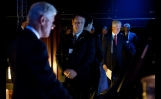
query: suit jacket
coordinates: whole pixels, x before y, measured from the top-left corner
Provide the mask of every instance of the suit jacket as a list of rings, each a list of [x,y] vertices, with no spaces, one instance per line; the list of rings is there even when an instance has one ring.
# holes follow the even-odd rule
[[[130,45],[132,49],[136,51],[138,44],[138,38],[136,34],[137,33],[130,32],[129,31],[128,36],[126,40],[127,41],[126,44],[127,42],[129,47]],[[125,37],[126,37],[125,34],[126,33],[120,33]]]
[[[24,30],[20,25],[17,29],[17,36],[24,32]]]
[[[130,48],[136,52],[138,47],[138,38],[136,34],[132,32],[129,32],[127,36],[125,35],[125,31],[124,33],[119,33],[124,36],[126,40],[126,44],[130,47],[132,47]],[[128,52],[125,51],[127,50],[123,50],[123,62],[127,64],[125,64],[126,66],[130,65],[131,62],[133,58],[131,55],[130,56]]]
[[[94,61],[92,63],[91,67],[92,71],[91,71],[94,78],[96,78],[96,76],[100,77],[100,71],[99,66],[100,68],[100,63],[102,62],[103,56],[102,46],[102,42],[100,38],[100,35],[99,35],[95,33],[94,35],[93,33],[93,35],[95,39],[95,54]]]
[[[48,54],[46,45],[39,39],[36,36],[33,32],[27,29],[25,29],[24,33],[23,33],[16,38],[11,46],[11,50],[10,57],[11,68],[13,79],[13,92],[12,99],[71,99],[71,97],[67,91],[63,87],[61,83],[57,80],[55,75],[52,69],[49,64],[48,59]]]
[[[103,38],[108,34],[106,33],[107,34],[102,35],[104,34],[100,34],[100,37],[102,43]]]
[[[20,25],[18,28],[18,32],[20,33],[24,31],[24,30]]]
[[[135,51],[130,47],[127,45],[125,39],[123,35],[120,34],[122,33],[117,34],[117,47],[115,46],[113,42],[112,33],[108,33],[103,40],[102,43],[103,50],[104,56],[102,63],[107,65],[107,69],[108,68],[111,70],[113,70],[115,65],[116,65],[117,62],[118,64],[118,65],[122,73],[125,69],[126,69],[123,64],[122,51],[124,49],[129,53],[132,55],[135,55]],[[111,49],[111,44],[113,44],[113,46]]]
[[[95,53],[95,40],[93,36],[89,32],[84,30],[80,35],[77,40],[75,46],[74,45],[72,54],[69,55],[69,50],[71,46],[73,35],[74,34],[70,34],[64,35],[61,39],[59,46],[57,50],[56,58],[57,64],[60,69],[62,73],[60,81],[65,82],[66,82],[68,78],[65,77],[63,73],[65,69],[72,69],[76,71],[77,72],[77,76],[73,79],[71,80],[74,81],[77,86],[79,86],[83,83],[81,82],[89,82],[90,78],[90,66],[94,59]]]

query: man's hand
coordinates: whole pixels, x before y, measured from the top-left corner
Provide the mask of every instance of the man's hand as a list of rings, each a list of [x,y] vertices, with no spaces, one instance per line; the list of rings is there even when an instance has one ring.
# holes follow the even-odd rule
[[[74,79],[72,78],[76,77],[77,73],[72,69],[66,69],[64,72],[64,73],[67,78]]]
[[[105,69],[106,75],[111,81],[112,74],[112,71],[110,69],[109,70],[105,64],[103,66],[104,71]]]
[[[66,69],[64,72],[64,74],[66,77],[69,76],[70,72],[70,69]]]
[[[69,78],[72,79],[76,77],[77,75],[77,74],[72,68],[70,71]]]
[[[103,68],[107,73],[107,71],[108,69],[106,65],[104,63]]]

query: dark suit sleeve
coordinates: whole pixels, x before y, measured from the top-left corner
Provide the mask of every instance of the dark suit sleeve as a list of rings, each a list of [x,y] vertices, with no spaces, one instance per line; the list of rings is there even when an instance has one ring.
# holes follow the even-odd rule
[[[67,91],[58,80],[57,80],[55,75],[49,64],[48,59],[48,54],[47,49],[45,44],[41,42],[41,43],[36,44],[32,50],[31,49],[31,53],[28,58],[31,59],[28,62],[29,67],[35,79],[38,83],[37,83],[40,88],[41,86],[41,88],[44,92],[45,93],[46,93],[48,97],[49,95],[49,99],[72,99],[70,95]]]
[[[107,60],[106,62],[107,58],[106,60],[107,47],[108,47],[107,37],[104,37],[102,41],[102,44],[103,56],[102,64],[106,64],[107,66]]]
[[[138,44],[138,38],[135,32],[134,34],[134,45],[136,48],[137,50]]]
[[[96,55],[97,59],[99,62],[100,64],[102,62],[103,56],[102,43],[101,42],[100,35],[97,36],[96,34]]]
[[[123,45],[126,51],[132,56],[134,56],[136,52],[137,51],[133,49],[132,46],[128,46],[126,43],[126,40],[125,39],[121,34],[122,38]]]

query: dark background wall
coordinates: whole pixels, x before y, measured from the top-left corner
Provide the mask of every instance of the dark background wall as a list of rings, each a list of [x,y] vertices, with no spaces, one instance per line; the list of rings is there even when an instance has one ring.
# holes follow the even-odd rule
[[[154,20],[155,18],[155,1],[153,0],[54,0],[56,1],[50,0],[44,0],[51,3],[58,8],[58,11],[61,15],[61,25],[64,26],[71,25],[71,18],[74,13],[79,12],[90,14],[93,16],[94,20],[94,25],[97,26],[102,26],[106,25],[107,26],[111,26],[111,24],[112,20],[117,19],[121,21],[122,21],[122,23],[128,22],[134,27],[144,27],[146,26],[148,21],[150,20]],[[6,16],[8,17],[13,16],[17,16],[17,1],[22,1],[27,2],[27,10],[33,2],[40,1],[42,0],[11,0],[10,3],[13,4],[9,6],[9,9],[6,9],[7,14]]]
[[[74,13],[82,12],[83,13],[92,15],[94,19],[94,24],[93,24],[96,29],[96,31],[100,33],[101,32],[101,28],[102,26],[106,26],[110,29],[112,21],[113,20],[120,20],[123,24],[127,22],[130,23],[131,27],[131,31],[136,32],[141,39],[143,35],[150,36],[154,36],[156,32],[154,32],[155,26],[156,28],[155,21],[155,16],[156,12],[155,1],[153,0],[44,0],[51,3],[57,8],[58,12],[58,17],[60,17],[56,19],[60,26],[60,31],[64,31],[67,27],[72,27],[71,20],[72,17]],[[5,25],[11,29],[6,29],[7,38],[6,39],[7,41],[12,39],[14,36],[16,27],[17,29],[17,9],[19,8],[17,4],[17,1],[23,1],[27,3],[27,9],[28,11],[32,3],[36,2],[37,1],[42,1],[40,0],[12,0],[9,2],[13,5],[8,6],[9,9],[6,9],[6,16],[5,20],[6,24]]]
[[[96,29],[97,32],[101,32],[101,27],[103,26],[107,26],[110,30],[112,20],[120,20],[123,24],[127,22],[130,23],[131,27],[131,31],[135,32],[142,38],[143,35],[149,36],[154,36],[155,33],[154,30],[156,26],[155,23],[155,16],[156,12],[155,1],[153,0],[44,0],[51,3],[57,8],[58,12],[58,17],[60,17],[56,19],[60,26],[60,30],[63,31],[68,27],[72,27],[71,23],[71,19],[74,13],[82,12],[83,13],[92,15],[94,19],[94,24],[93,24]],[[8,6],[9,8],[10,9],[6,9],[6,27],[10,27],[11,28],[6,30],[7,37],[6,40],[12,40],[13,37],[15,33],[13,33],[17,26],[17,1],[22,1],[27,2],[27,9],[28,11],[32,3],[38,1],[42,1],[40,0],[12,0],[9,2],[13,5]],[[9,34],[10,36],[9,38],[8,36]],[[12,31],[12,32],[9,31],[13,30]]]
[[[109,30],[111,29],[111,24],[113,20],[120,20],[122,23],[123,24],[127,22],[130,23],[131,27],[131,31],[137,33],[141,40],[143,35],[148,36],[152,34],[154,34],[155,20],[155,1],[153,0],[61,0],[60,3],[60,8],[59,12],[61,13],[61,24],[62,30],[65,30],[67,26],[68,27],[72,27],[71,22],[71,17],[72,17],[74,13],[81,12],[83,13],[92,15],[94,19],[94,23],[93,24],[96,29],[97,30],[95,31],[100,33],[101,31],[102,26],[106,26],[110,29]],[[149,30],[151,31],[147,31],[147,29]]]
[[[68,25],[71,24],[70,19],[73,13],[77,12],[81,12],[85,13],[90,14],[94,17],[94,25],[97,26],[102,26],[106,25],[107,26],[111,26],[111,24],[112,20],[116,19],[122,21],[122,23],[128,22],[130,23],[132,27],[145,27],[148,21],[150,20],[154,20],[155,18],[155,7],[154,0],[84,0],[84,2],[81,0],[61,0],[61,8],[62,26]]]

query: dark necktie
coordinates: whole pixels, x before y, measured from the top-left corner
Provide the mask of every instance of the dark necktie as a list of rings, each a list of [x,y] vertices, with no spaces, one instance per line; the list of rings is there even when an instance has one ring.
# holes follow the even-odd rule
[[[116,47],[117,45],[117,38],[115,34],[114,36],[114,40]]]
[[[77,36],[75,34],[73,37],[73,47],[75,44]]]

